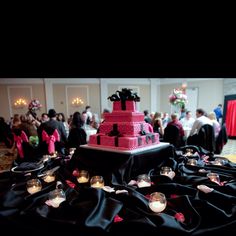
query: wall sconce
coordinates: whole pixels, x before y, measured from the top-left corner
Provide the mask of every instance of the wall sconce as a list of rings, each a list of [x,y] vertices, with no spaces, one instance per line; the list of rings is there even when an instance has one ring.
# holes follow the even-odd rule
[[[27,106],[27,104],[25,100],[21,98],[17,99],[14,103],[14,107],[17,108],[23,108]]]
[[[72,106],[80,106],[84,104],[83,100],[82,99],[77,97],[78,98],[73,99],[72,104]]]

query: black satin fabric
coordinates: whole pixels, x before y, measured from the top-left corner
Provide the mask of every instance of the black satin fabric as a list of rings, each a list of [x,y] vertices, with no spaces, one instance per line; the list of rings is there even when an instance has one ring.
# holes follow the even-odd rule
[[[226,160],[223,166],[211,165],[209,161],[214,161],[215,157],[203,149],[193,146],[186,146],[176,152],[172,145],[155,152],[149,152],[127,157],[116,154],[112,156],[98,156],[88,156],[87,163],[85,153],[76,152],[70,161],[62,159],[52,160],[41,170],[37,174],[46,169],[50,169],[60,164],[55,177],[62,183],[60,187],[65,191],[66,199],[57,209],[45,204],[49,192],[56,188],[56,182],[48,183],[43,182],[43,189],[39,192],[29,196],[26,190],[26,181],[33,177],[11,173],[5,173],[1,175],[0,188],[0,227],[8,232],[29,235],[47,235],[51,233],[55,235],[77,234],[82,235],[121,235],[127,233],[134,235],[202,235],[207,236],[221,233],[227,235],[236,235],[236,164]],[[108,193],[101,189],[95,189],[86,184],[79,184],[72,171],[77,168],[82,169],[86,167],[91,176],[95,174],[104,175],[105,183],[116,190],[126,190],[127,192],[118,194],[114,192]],[[149,195],[154,192],[163,192],[167,199],[167,207],[162,213],[153,213],[149,207]],[[139,188],[128,185],[129,181],[137,179],[137,175],[145,173],[150,176],[152,183],[150,187]],[[197,159],[197,166],[187,166],[188,157],[184,155],[188,147],[198,152],[190,158]],[[175,171],[176,175],[173,179],[160,175],[161,166],[169,166]],[[206,175],[209,171],[219,173],[221,185],[211,182]],[[204,185],[215,189],[209,193],[205,193],[197,189],[197,185]],[[180,221],[176,214],[184,215],[184,221]],[[121,217],[121,221],[115,222],[117,216]],[[208,154],[208,162],[204,161]],[[198,172],[203,168],[206,172]],[[106,162],[109,157],[110,161]]]

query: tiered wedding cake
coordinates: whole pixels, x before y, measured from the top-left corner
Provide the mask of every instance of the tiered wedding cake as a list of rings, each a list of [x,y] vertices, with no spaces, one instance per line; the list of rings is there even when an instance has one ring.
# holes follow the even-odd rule
[[[112,113],[105,114],[105,118],[104,122],[99,126],[99,134],[91,135],[88,144],[89,146],[104,147],[125,150],[131,150],[159,143],[159,137],[158,133],[153,133],[153,129],[152,126],[144,121],[144,114],[137,111],[136,106],[136,102],[140,101],[139,97],[129,89],[124,88],[122,91],[116,91],[116,94],[114,94],[108,98],[113,102],[113,109]]]

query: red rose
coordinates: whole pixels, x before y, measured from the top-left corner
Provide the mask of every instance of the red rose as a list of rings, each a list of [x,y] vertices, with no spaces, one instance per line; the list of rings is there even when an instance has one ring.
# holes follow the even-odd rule
[[[179,212],[177,213],[176,213],[174,217],[176,218],[176,220],[180,221],[182,224],[185,220],[185,219],[184,215],[180,212]]]

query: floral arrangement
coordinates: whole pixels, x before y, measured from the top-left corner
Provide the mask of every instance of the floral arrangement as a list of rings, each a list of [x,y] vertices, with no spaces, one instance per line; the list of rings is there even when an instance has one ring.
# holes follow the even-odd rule
[[[36,112],[34,111],[40,110],[40,109],[42,106],[39,101],[40,100],[34,99],[29,103],[28,107],[29,111]]]
[[[181,107],[182,108],[184,108],[186,103],[187,103],[187,95],[185,94],[185,90],[181,89],[174,89],[172,93],[169,97],[169,101],[171,104],[176,106],[177,105]]]

